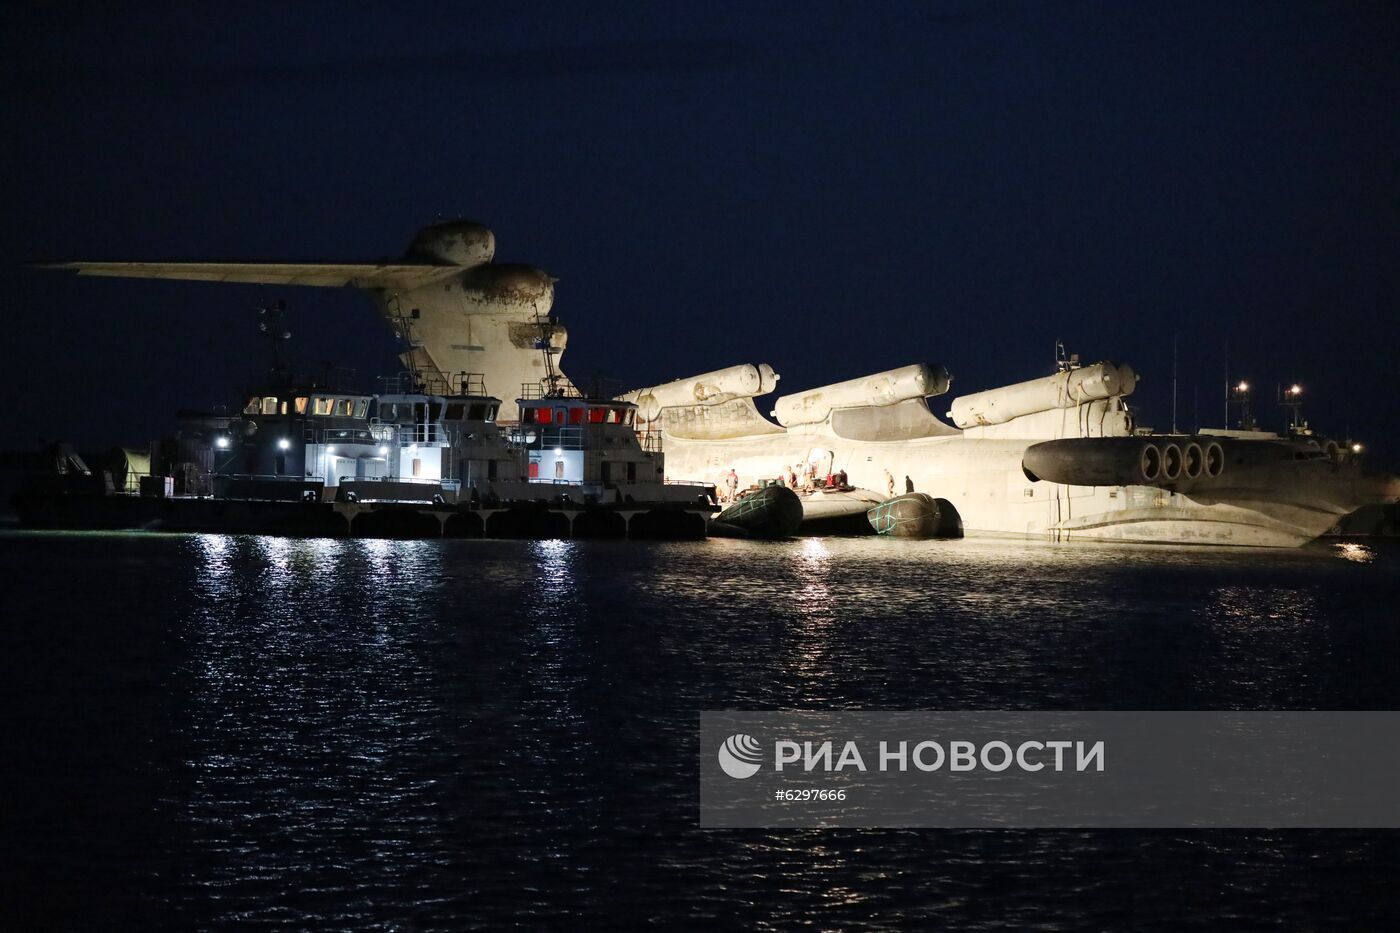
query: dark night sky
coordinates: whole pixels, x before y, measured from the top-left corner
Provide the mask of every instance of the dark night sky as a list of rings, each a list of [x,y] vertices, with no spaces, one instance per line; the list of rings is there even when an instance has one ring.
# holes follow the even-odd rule
[[[1225,344],[1233,372],[1265,388],[1255,407],[1275,426],[1274,382],[1301,380],[1317,427],[1357,435],[1389,458],[1400,452],[1396,307],[1400,284],[1400,9],[1393,4],[1029,2],[987,1],[898,6],[707,4],[434,6],[297,4],[218,6],[7,7],[0,36],[3,112],[4,391],[20,402],[5,448],[68,436],[90,444],[144,440],[173,426],[173,409],[228,403],[261,374],[268,352],[252,335],[258,287],[72,278],[19,267],[32,258],[371,259],[400,255],[415,229],[439,216],[469,216],[497,231],[499,260],[532,262],[560,278],[556,309],[572,336],[564,367],[579,381],[598,370],[639,386],[740,362],[772,362],[787,392],[920,360],[947,364],[961,393],[1048,373],[1056,337],[1085,358],[1130,361],[1146,379],[1137,396],[1144,423],[1169,427],[1172,336],[1179,338],[1181,425],[1220,423]],[[349,290],[274,289],[290,301],[297,357],[357,367],[364,382],[392,365],[392,340],[365,298]]]

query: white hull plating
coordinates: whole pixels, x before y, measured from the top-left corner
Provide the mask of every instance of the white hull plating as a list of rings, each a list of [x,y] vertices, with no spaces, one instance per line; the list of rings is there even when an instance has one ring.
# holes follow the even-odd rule
[[[732,467],[742,485],[778,477],[794,464],[814,463],[818,474],[845,470],[851,484],[881,493],[924,492],[952,503],[967,534],[1136,542],[1295,547],[1326,533],[1348,514],[1367,502],[1392,501],[1400,492],[1400,482],[1313,454],[1302,460],[1282,448],[1276,461],[1225,472],[1218,480],[1177,491],[1154,485],[1078,486],[1038,480],[1023,469],[1023,456],[1031,444],[1069,437],[1121,437],[1133,434],[1126,411],[1117,398],[1100,398],[986,424],[959,430],[936,420],[921,397],[885,406],[837,411],[819,423],[780,427],[759,416],[750,399],[734,400],[710,410],[697,406],[664,410],[668,478],[721,484]],[[1292,443],[1279,439],[1246,443]],[[1172,444],[1172,437],[1146,438]]]
[[[1200,498],[1147,486],[1083,487],[1029,481],[1020,467],[1027,442],[972,440],[956,437],[877,443],[853,443],[823,434],[788,432],[786,437],[739,438],[722,441],[691,441],[672,437],[666,442],[669,478],[716,482],[733,466],[743,483],[778,476],[787,465],[805,460],[813,448],[825,445],[833,454],[833,470],[845,470],[854,485],[886,491],[885,470],[895,479],[895,493],[904,492],[906,476],[915,490],[948,500],[957,509],[966,533],[1077,539],[1291,547],[1305,543],[1330,530],[1352,508],[1322,498],[1293,502],[1266,497],[1267,490],[1259,490],[1255,498]],[[1301,463],[1313,476],[1298,475],[1298,489],[1329,482],[1327,463]]]

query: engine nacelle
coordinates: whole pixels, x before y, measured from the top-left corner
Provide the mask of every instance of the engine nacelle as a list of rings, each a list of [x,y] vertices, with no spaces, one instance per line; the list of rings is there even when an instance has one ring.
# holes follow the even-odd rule
[[[1023,470],[1032,479],[1077,486],[1156,486],[1180,488],[1198,483],[1208,483],[1219,478],[1225,469],[1225,451],[1220,442],[1205,437],[1150,436],[1117,438],[1072,438],[1042,442],[1028,447],[1023,456]]]
[[[1101,362],[1092,365],[1062,372],[1043,378],[963,396],[954,401],[947,416],[961,428],[1001,424],[1023,416],[1051,410],[1072,408],[1089,401],[1130,395],[1139,380],[1130,366]]]
[[[779,398],[771,414],[784,426],[823,422],[836,409],[892,405],[906,400],[944,394],[952,380],[946,369],[920,363],[903,367]]]
[[[489,313],[530,311],[546,316],[552,307],[555,279],[540,269],[525,264],[491,264],[472,268],[463,272],[458,281],[468,313]]]
[[[409,259],[419,259],[441,264],[469,267],[491,262],[495,252],[495,238],[493,232],[482,225],[468,221],[451,221],[432,225],[418,232],[410,245],[407,255]]]

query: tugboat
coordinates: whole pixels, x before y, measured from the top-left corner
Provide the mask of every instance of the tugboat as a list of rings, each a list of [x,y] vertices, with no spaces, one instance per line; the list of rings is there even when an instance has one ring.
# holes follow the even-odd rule
[[[496,423],[502,400],[487,394],[481,374],[460,373],[444,386],[410,371],[388,381],[379,394],[348,391],[292,377],[280,361],[269,384],[249,393],[239,415],[181,412],[179,435],[153,445],[148,475],[114,481],[112,471],[92,470],[79,456],[60,458],[63,467],[32,476],[12,501],[22,524],[30,527],[407,538],[440,537],[562,538],[567,537],[704,538],[707,518],[717,510],[713,485],[666,482],[659,443],[642,444],[634,430],[634,404],[582,398],[575,391],[526,386],[516,404],[523,420],[509,427]]]
[[[571,523],[573,535],[646,538],[703,537],[693,520],[718,510],[713,484],[666,481],[663,456],[657,438],[640,438],[635,430],[636,406],[627,402],[583,397],[571,388],[539,397],[527,391],[517,401],[521,421],[506,436],[511,447],[521,452],[532,499],[543,493],[554,510]],[[491,483],[488,495],[518,493],[519,489],[499,490]]]

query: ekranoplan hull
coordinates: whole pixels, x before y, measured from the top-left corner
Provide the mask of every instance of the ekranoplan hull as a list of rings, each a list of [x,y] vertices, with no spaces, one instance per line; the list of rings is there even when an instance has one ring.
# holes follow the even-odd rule
[[[668,478],[717,483],[733,469],[742,485],[802,470],[823,474],[845,471],[849,483],[890,497],[908,492],[927,493],[957,513],[949,517],[967,534],[1138,542],[1293,547],[1326,534],[1363,505],[1396,501],[1400,491],[1398,478],[1369,472],[1306,441],[1253,432],[1209,431],[1189,436],[1139,434],[1123,399],[1137,383],[1132,368],[1105,363],[1063,368],[1055,375],[956,398],[948,414],[955,426],[936,418],[925,400],[948,390],[947,371],[920,364],[779,398],[773,406],[778,425],[756,412],[753,397],[772,390],[777,379],[770,367],[737,367],[630,393],[648,419],[665,427]]]
[[[845,469],[853,484],[879,490],[887,489],[886,470],[900,493],[909,487],[952,502],[966,534],[1141,542],[1296,547],[1330,531],[1348,512],[1353,480],[1330,461],[1297,462],[1276,474],[1256,479],[1255,487],[1229,488],[1185,494],[1151,486],[1084,487],[1031,481],[1022,470],[1022,457],[1030,441],[969,439],[958,436],[882,442],[850,442],[823,432],[788,431],[785,435],[713,440],[668,439],[668,471],[673,478],[702,479],[722,475],[732,467],[742,475],[776,476],[789,464],[807,459],[813,449],[831,449],[836,469]]]

